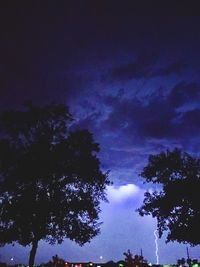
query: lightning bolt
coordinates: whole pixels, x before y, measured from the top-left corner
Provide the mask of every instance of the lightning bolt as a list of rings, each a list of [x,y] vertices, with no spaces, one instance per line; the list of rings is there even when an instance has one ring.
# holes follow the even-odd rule
[[[155,248],[156,262],[157,260],[156,264],[159,264],[159,260],[158,249],[158,241],[157,243],[158,239],[158,236],[157,235],[158,231],[156,230],[154,231],[155,241]]]

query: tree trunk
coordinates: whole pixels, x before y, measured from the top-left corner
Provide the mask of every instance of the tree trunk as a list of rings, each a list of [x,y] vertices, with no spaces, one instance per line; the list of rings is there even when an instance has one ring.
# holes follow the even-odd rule
[[[29,267],[33,267],[34,265],[35,258],[36,252],[38,245],[38,240],[34,240],[32,243],[32,248],[30,252],[29,261]]]

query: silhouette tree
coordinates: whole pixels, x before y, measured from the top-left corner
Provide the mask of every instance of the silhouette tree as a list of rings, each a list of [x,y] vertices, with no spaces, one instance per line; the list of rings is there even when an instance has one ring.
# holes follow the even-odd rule
[[[133,255],[129,249],[128,250],[128,251],[123,253],[125,257],[125,260],[127,267],[135,267],[139,266],[146,267],[148,266],[147,261],[148,260],[144,259],[144,258],[141,254],[140,256],[136,254],[133,258]]]
[[[157,218],[157,225],[160,238],[165,230],[168,233],[166,242],[172,241],[176,241],[184,243],[189,243],[192,245],[196,245],[200,244],[200,233],[199,229],[200,219],[200,203],[198,198],[200,190],[200,160],[178,149],[174,149],[172,152],[168,150],[157,155],[151,155],[149,158],[149,162],[142,172],[141,176],[145,178],[147,183],[153,183],[158,185],[157,191],[151,192],[146,192],[143,204],[138,210],[140,215],[151,215]]]
[[[8,111],[1,114],[0,123],[1,130],[0,151],[0,244],[3,245],[16,242],[24,246],[31,245],[31,249],[29,259],[29,266],[33,266],[39,240],[44,240],[52,244],[62,242],[64,238],[68,238],[82,245],[90,240],[99,233],[98,215],[100,211],[99,205],[101,200],[106,200],[105,189],[109,182],[107,173],[103,173],[100,168],[100,163],[96,153],[99,151],[99,145],[93,141],[92,135],[86,130],[70,132],[69,126],[72,119],[66,106],[53,104],[43,107],[37,107],[29,103],[23,111]]]
[[[134,264],[134,260],[133,255],[129,249],[128,250],[128,251],[123,253],[125,257],[125,262],[126,262],[128,267],[132,267]]]

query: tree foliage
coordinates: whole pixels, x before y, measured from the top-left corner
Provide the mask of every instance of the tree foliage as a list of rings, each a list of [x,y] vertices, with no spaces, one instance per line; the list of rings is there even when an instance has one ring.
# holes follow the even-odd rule
[[[128,250],[128,251],[123,253],[125,257],[125,262],[127,267],[148,267],[149,265],[148,266],[147,261],[142,255],[138,255],[136,254],[133,258],[133,255],[129,249]]]
[[[157,155],[150,155],[148,163],[141,175],[149,183],[153,183],[158,185],[157,191],[150,192],[146,192],[143,204],[138,210],[140,215],[151,215],[157,218],[157,224],[160,238],[165,230],[167,233],[167,241],[176,241],[184,243],[189,243],[192,245],[196,245],[200,244],[200,233],[199,229],[200,221],[200,203],[199,199],[200,185],[200,160],[178,149],[174,149],[172,152],[168,150]]]
[[[52,244],[62,242],[64,238],[68,238],[82,245],[90,240],[99,233],[98,215],[100,211],[99,205],[101,200],[106,200],[105,189],[109,182],[107,173],[103,173],[100,168],[100,164],[97,154],[99,151],[99,145],[93,141],[92,135],[86,130],[70,132],[69,125],[72,119],[67,107],[62,105],[50,105],[43,107],[36,107],[30,104],[24,110],[5,112],[1,114],[0,123],[1,136],[0,143],[0,245],[16,242],[24,246],[28,245],[32,246],[29,259],[29,266],[33,266],[36,251],[39,240],[44,240]]]

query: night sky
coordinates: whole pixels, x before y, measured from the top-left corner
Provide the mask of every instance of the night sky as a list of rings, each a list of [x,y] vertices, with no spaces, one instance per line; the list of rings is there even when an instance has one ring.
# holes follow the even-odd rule
[[[149,262],[156,263],[154,237],[153,232],[156,228],[156,221],[149,217],[141,217],[134,211],[141,205],[144,192],[148,185],[143,185],[143,181],[139,174],[147,162],[149,154],[158,153],[169,148],[179,147],[196,156],[200,156],[200,75],[200,17],[192,14],[192,10],[187,6],[188,14],[178,5],[169,9],[147,5],[135,6],[128,2],[123,5],[116,1],[98,1],[79,1],[53,2],[34,1],[33,5],[16,1],[1,4],[0,13],[0,109],[21,108],[26,100],[30,100],[40,105],[52,102],[67,104],[74,118],[72,128],[77,129],[88,128],[101,148],[100,156],[103,171],[110,170],[110,178],[114,184],[107,189],[109,203],[102,203],[101,221],[104,222],[101,228],[101,234],[92,240],[90,244],[81,247],[68,240],[58,246],[51,246],[40,241],[35,263],[46,262],[55,254],[69,261],[100,261],[100,255],[104,261],[124,259],[123,253],[129,249],[135,254],[139,254],[141,249]],[[174,263],[178,258],[186,257],[186,246],[175,243],[165,244],[165,238],[158,240],[160,263]],[[9,262],[13,256],[14,262],[27,262],[29,249],[15,245],[15,247],[6,246],[0,249],[0,260]],[[191,257],[200,258],[199,247],[189,249]]]

